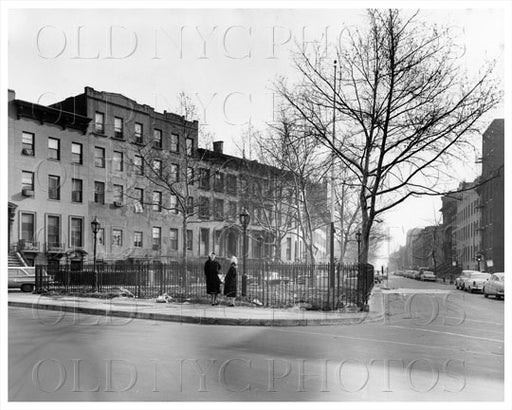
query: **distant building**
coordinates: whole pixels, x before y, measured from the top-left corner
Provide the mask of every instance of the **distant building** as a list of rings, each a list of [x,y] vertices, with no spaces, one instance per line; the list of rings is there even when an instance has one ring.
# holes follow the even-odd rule
[[[456,194],[457,200],[457,209],[455,229],[453,231],[456,254],[457,265],[466,270],[478,270],[477,254],[481,252],[481,245],[480,224],[481,216],[479,204],[479,196],[476,189],[471,189],[478,184],[479,178],[473,182],[469,183],[462,182],[459,186],[460,193]]]
[[[446,277],[454,274],[454,263],[457,264],[457,255],[456,242],[454,237],[454,233],[457,227],[457,203],[458,201],[455,195],[447,195],[442,197],[442,206],[440,210],[442,214],[441,235],[441,246],[440,265],[438,271],[439,276]]]
[[[483,258],[485,262],[485,269],[489,272],[500,272],[504,271],[504,119],[494,119],[483,135],[482,148],[482,180],[483,184],[476,189],[480,196],[481,218],[481,247]]]

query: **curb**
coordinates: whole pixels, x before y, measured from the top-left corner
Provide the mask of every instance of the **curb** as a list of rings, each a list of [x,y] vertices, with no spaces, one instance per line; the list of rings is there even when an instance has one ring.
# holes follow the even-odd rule
[[[43,303],[37,302],[37,309],[55,311],[107,316],[121,317],[133,319],[141,319],[207,325],[242,326],[288,327],[295,326],[347,325],[353,325],[378,322],[384,319],[383,313],[373,314],[366,312],[362,313],[361,317],[339,318],[299,319],[252,319],[222,318],[198,316],[132,311],[127,311],[62,305]],[[28,302],[8,301],[8,306],[34,309],[34,304]]]

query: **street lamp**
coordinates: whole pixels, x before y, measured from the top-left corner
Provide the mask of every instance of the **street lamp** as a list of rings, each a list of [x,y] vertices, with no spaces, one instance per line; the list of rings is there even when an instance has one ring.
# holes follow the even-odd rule
[[[97,235],[100,229],[100,223],[97,218],[96,215],[94,219],[91,223],[92,233],[93,231],[94,236],[93,257],[93,266],[95,282],[95,288],[98,292],[98,274],[96,268],[96,255],[97,239]]]
[[[242,296],[246,296],[247,287],[246,266],[246,234],[247,228],[250,222],[250,216],[245,208],[243,208],[239,216],[239,220],[241,225],[243,229],[243,241],[242,245],[243,261],[242,284]]]
[[[358,264],[362,263],[361,262],[361,254],[360,256],[361,250],[361,237],[362,235],[360,231],[359,231],[355,234],[358,246]]]

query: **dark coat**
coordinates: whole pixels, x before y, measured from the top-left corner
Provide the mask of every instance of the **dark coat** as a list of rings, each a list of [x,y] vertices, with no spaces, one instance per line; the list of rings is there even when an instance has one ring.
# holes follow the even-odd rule
[[[224,295],[228,297],[236,297],[237,295],[237,273],[236,268],[234,264],[231,264],[231,265],[226,275],[224,282]]]
[[[206,285],[208,294],[220,294],[220,285],[221,281],[218,275],[221,268],[220,264],[216,261],[209,258],[206,262],[204,267],[204,271],[206,278]]]

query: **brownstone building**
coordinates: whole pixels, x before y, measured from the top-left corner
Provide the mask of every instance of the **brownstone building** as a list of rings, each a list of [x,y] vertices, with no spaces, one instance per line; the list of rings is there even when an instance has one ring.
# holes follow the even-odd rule
[[[94,236],[91,231],[91,222],[96,217],[101,225],[97,238],[97,259],[104,260],[147,259],[164,261],[181,259],[184,250],[189,258],[204,257],[213,249],[221,256],[241,255],[242,250],[239,214],[245,207],[252,217],[248,230],[248,258],[272,258],[291,261],[305,258],[304,242],[293,219],[287,219],[294,211],[289,193],[278,190],[283,179],[282,171],[256,162],[223,154],[221,141],[215,142],[213,151],[198,148],[198,123],[169,112],[158,113],[153,108],[116,93],[100,92],[86,86],[83,93],[47,107],[15,99],[15,92],[9,91],[9,171],[10,248],[21,252],[29,263],[48,262],[62,263],[92,259]],[[318,259],[325,258],[325,229],[316,229],[314,239]]]

